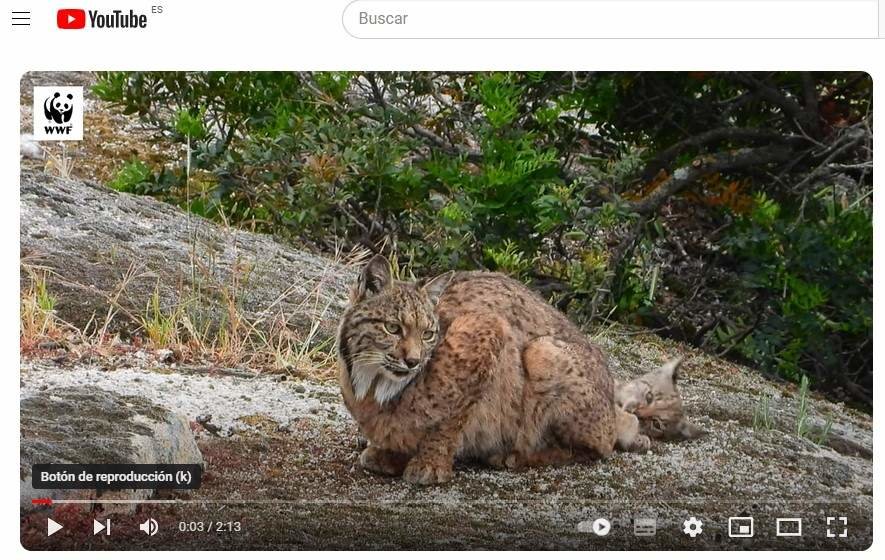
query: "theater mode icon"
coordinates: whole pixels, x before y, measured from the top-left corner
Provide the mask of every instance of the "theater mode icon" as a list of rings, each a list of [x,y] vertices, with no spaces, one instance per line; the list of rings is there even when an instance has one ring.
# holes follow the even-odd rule
[[[60,29],[83,29],[86,25],[86,12],[82,9],[72,9],[66,8],[57,10],[57,27]]]
[[[776,536],[781,537],[802,537],[802,518],[776,518]]]

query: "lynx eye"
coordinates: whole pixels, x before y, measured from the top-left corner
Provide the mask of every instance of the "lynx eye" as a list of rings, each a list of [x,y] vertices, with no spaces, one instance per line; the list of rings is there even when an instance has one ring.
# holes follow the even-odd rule
[[[423,340],[426,341],[430,341],[434,339],[436,335],[436,332],[432,330],[425,330],[423,334]]]
[[[645,396],[647,405],[652,403],[654,398],[652,392],[650,391],[648,392],[647,392]]]
[[[385,323],[383,326],[384,330],[389,334],[395,336],[401,334],[402,330],[399,324],[395,323]]]

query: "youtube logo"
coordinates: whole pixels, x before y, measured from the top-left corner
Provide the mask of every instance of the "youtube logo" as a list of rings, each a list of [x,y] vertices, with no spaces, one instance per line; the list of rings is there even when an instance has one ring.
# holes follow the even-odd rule
[[[91,29],[113,30],[146,29],[149,17],[145,14],[140,14],[131,9],[126,12],[119,9],[114,9],[102,12],[98,10],[89,10],[65,8],[57,10],[57,28],[62,29],[83,29],[87,26]],[[162,13],[162,6],[152,6],[152,13]]]
[[[60,29],[83,29],[86,25],[86,12],[82,9],[59,9],[57,12],[57,27]]]

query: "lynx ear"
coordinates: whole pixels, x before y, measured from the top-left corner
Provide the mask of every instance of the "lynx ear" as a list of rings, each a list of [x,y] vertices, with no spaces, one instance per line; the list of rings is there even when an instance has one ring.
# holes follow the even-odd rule
[[[359,278],[357,287],[354,294],[355,301],[359,301],[365,297],[377,294],[387,288],[391,283],[390,263],[383,255],[377,255],[371,258],[361,272]]]
[[[674,388],[677,383],[680,366],[682,362],[682,357],[678,357],[668,362],[659,368],[659,374],[668,378],[672,381]]]
[[[423,284],[422,287],[425,292],[435,306],[438,302],[440,297],[450,283],[454,276],[453,270],[439,275]]]

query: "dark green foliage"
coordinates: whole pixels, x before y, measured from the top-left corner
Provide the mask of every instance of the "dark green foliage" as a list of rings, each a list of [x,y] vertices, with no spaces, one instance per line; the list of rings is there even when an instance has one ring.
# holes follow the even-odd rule
[[[126,165],[112,185],[117,189],[159,196],[199,214],[287,237],[330,251],[357,245],[395,253],[421,275],[451,268],[497,268],[532,283],[561,308],[589,321],[615,319],[661,329],[665,334],[747,361],[797,381],[804,373],[865,401],[872,383],[872,265],[871,80],[862,73],[820,73],[239,73],[110,73],[101,75],[95,94],[142,118],[169,139],[189,147],[190,180],[184,164],[149,170],[137,161]]]
[[[753,212],[738,219],[732,233],[726,240],[727,251],[739,261],[739,287],[734,295],[751,296],[752,305],[757,307],[756,328],[735,347],[744,356],[773,370],[794,381],[799,381],[804,372],[814,372],[818,378],[836,377],[837,383],[851,379],[851,373],[870,367],[872,343],[872,264],[873,235],[871,207],[860,200],[849,200],[839,195],[833,186],[816,193],[807,200],[800,220],[796,208],[784,207],[760,194]],[[718,335],[725,341],[735,334],[721,331]]]

